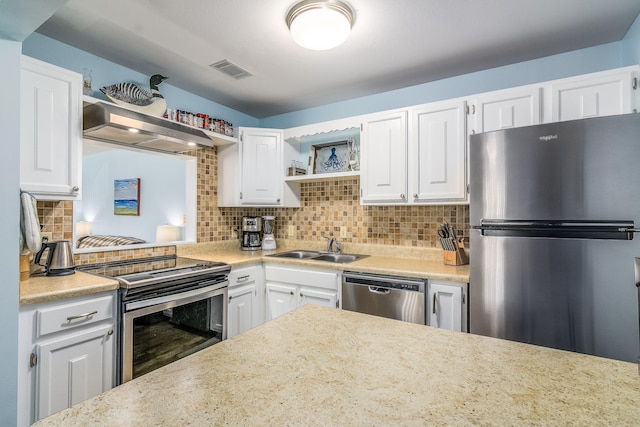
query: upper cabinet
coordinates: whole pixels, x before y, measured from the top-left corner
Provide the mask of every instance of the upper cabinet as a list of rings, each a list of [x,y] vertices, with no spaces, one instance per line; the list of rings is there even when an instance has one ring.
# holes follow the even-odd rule
[[[631,113],[637,110],[637,102],[635,94],[637,90],[638,67],[628,67],[626,68],[556,81],[549,85],[549,102],[545,110],[545,121],[554,122]]]
[[[527,86],[523,87],[486,93],[475,96],[470,107],[470,134],[500,130],[517,127],[539,124],[541,119],[541,88],[537,86]]]
[[[218,156],[218,171],[219,175],[218,198],[219,207],[260,206],[299,206],[299,194],[284,182],[283,149],[283,131],[274,129],[239,128],[239,143],[233,146],[219,147]]]
[[[466,138],[465,125],[466,119],[465,108],[466,104],[462,101],[455,101],[430,104],[410,110],[409,141],[409,172],[411,190],[410,192],[413,203],[425,203],[430,204],[446,202],[451,203],[466,200]]]
[[[428,104],[411,108],[407,110],[371,116],[363,121],[362,145],[361,204],[452,204],[466,201],[466,161],[465,102],[459,100]]]
[[[364,121],[362,127],[362,135],[361,162],[362,166],[361,179],[361,202],[365,204],[372,202],[395,203],[405,203],[407,199],[407,111],[399,111],[391,113],[378,115],[373,115]]]
[[[21,189],[32,193],[37,199],[62,200],[79,200],[81,196],[82,122],[82,75],[27,57],[23,56],[21,76],[21,102],[20,181]]]

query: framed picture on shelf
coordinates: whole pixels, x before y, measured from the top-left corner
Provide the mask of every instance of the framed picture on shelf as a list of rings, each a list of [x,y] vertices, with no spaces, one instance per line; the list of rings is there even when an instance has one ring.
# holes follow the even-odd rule
[[[349,161],[352,154],[352,148],[349,140],[312,145],[310,149],[309,158],[309,172],[315,174],[332,173],[345,172],[351,170]]]

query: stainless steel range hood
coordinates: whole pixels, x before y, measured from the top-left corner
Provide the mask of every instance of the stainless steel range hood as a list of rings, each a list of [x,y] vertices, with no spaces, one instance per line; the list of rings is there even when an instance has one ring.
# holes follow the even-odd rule
[[[200,149],[203,146],[210,147],[214,145],[212,140],[200,129],[157,117],[151,116],[109,103],[101,102],[96,102],[83,107],[83,138],[163,152],[178,153]]]

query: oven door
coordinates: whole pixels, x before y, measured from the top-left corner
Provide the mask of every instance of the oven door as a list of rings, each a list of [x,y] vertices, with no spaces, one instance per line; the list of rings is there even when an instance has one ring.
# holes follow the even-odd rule
[[[141,300],[135,300],[120,303],[122,310],[119,383],[126,382],[226,339],[227,333],[226,317],[227,319],[228,280],[216,284],[179,293]]]

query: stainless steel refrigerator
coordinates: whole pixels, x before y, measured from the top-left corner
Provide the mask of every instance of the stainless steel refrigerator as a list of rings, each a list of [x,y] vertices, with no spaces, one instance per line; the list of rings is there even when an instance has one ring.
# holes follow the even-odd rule
[[[636,361],[640,352],[639,337],[638,300],[634,274],[635,257],[640,257],[640,234],[635,234],[640,224],[640,113],[539,125],[473,135],[470,139],[470,316],[470,332],[479,334],[627,361]]]

